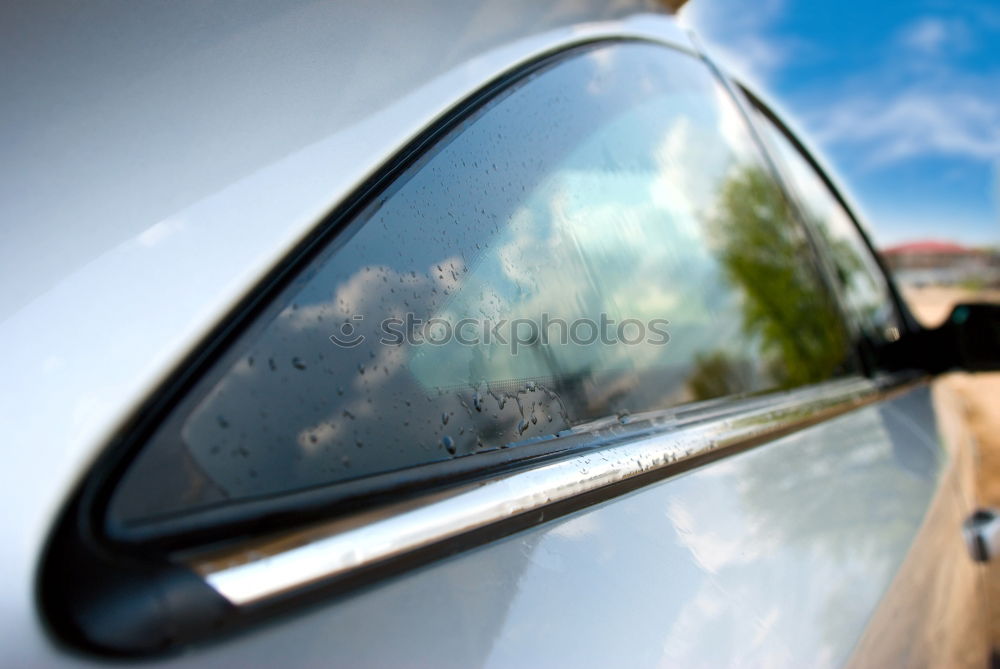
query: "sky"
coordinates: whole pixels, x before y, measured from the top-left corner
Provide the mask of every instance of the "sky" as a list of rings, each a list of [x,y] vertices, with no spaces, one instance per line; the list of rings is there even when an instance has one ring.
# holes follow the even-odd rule
[[[1000,0],[887,0],[880,2],[853,0],[691,0],[681,13],[681,21],[694,28],[708,50],[725,68],[765,94],[831,165],[857,203],[879,247],[919,239],[948,239],[971,245],[1000,246]]]

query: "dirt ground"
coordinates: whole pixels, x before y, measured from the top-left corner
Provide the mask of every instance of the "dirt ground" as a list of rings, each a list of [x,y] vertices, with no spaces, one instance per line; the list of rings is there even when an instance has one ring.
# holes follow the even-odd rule
[[[977,493],[979,505],[1000,507],[1000,373],[971,375],[963,374],[951,374],[947,380],[964,400],[969,423],[978,441]],[[954,304],[965,301],[983,301],[1000,302],[1000,290],[987,291],[975,293],[956,288],[926,287],[918,289],[904,289],[903,294],[915,316],[925,325],[936,326],[945,320]],[[989,586],[991,603],[1000,602],[1000,569],[993,569]],[[995,646],[1000,647],[1000,616],[994,615],[990,625]]]

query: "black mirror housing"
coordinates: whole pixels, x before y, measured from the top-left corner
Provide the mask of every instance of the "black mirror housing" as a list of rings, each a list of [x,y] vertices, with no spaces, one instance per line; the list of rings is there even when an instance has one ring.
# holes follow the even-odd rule
[[[958,356],[956,367],[971,372],[1000,370],[1000,304],[978,303],[958,304],[941,328],[950,329]]]
[[[981,372],[1000,371],[1000,304],[982,303],[964,303],[955,306],[947,320],[935,329],[928,328],[906,334],[898,341],[884,347],[878,354],[880,366],[891,370],[902,369],[920,369],[936,374],[951,371]]]

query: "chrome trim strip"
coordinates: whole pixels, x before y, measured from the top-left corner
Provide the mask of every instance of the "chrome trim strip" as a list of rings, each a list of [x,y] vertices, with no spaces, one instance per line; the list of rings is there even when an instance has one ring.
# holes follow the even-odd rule
[[[530,512],[539,512],[550,506],[616,484],[652,474],[658,480],[691,466],[692,461],[750,447],[878,400],[899,384],[888,379],[876,380],[853,378],[749,401],[747,410],[678,425],[675,420],[661,421],[660,431],[650,434],[648,427],[638,439],[621,444],[622,429],[615,430],[618,443],[569,456],[565,459],[411,502],[396,509],[387,509],[253,543],[220,555],[193,560],[188,564],[233,605],[247,606],[315,584],[340,579],[362,568],[382,563]]]

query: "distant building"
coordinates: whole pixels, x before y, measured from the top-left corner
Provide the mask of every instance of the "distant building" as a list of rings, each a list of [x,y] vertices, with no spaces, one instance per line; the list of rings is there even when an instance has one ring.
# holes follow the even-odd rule
[[[881,253],[888,267],[898,282],[917,286],[930,285],[951,285],[968,284],[983,286],[1000,284],[1000,254],[995,250],[973,248],[946,241],[924,240],[901,244],[883,249]]]

